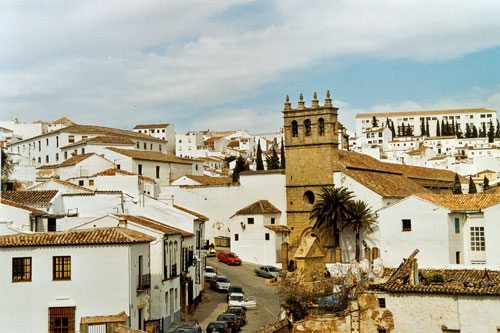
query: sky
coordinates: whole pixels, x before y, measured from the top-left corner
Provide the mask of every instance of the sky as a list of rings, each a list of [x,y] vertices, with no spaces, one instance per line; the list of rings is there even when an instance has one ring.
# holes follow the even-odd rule
[[[90,124],[130,129],[137,124],[174,123],[177,131],[246,129],[253,133],[278,132],[282,124],[282,108],[287,94],[295,108],[301,92],[308,106],[315,91],[321,102],[330,89],[341,122],[353,131],[356,113],[490,107],[500,110],[500,1],[425,0],[343,1],[248,1],[244,0],[196,1],[192,0],[172,1],[89,0],[79,1],[0,0],[0,120],[16,118],[23,122],[52,121],[64,116],[80,124]]]

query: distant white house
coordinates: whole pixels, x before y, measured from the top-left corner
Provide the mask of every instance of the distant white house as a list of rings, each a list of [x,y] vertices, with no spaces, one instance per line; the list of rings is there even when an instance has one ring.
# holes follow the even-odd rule
[[[123,311],[128,315],[127,324],[135,328],[144,328],[143,321],[152,319],[151,310],[157,300],[153,300],[150,295],[151,284],[149,244],[154,238],[142,233],[128,229],[116,228],[95,228],[83,230],[48,233],[28,233],[0,236],[0,265],[5,268],[0,271],[0,290],[4,300],[9,300],[9,305],[2,308],[2,319],[0,323],[0,331],[5,332],[71,332],[78,331],[82,317],[114,315]]]
[[[420,251],[419,256],[422,263],[429,266],[472,265],[500,266],[500,260],[497,255],[500,249],[496,236],[500,234],[500,226],[497,222],[500,211],[500,194],[456,194],[420,194],[412,195],[377,211],[380,237],[379,244],[380,254],[386,266],[397,266],[401,261],[401,253],[410,253],[417,247]]]
[[[166,141],[166,148],[165,152],[168,154],[176,154],[176,146],[175,141],[176,137],[175,130],[175,125],[166,123],[164,124],[146,124],[136,125],[133,130],[135,132],[149,135],[156,138]]]
[[[260,264],[275,265],[281,262],[281,247],[283,243],[288,242],[288,236],[290,231],[286,225],[280,223],[281,211],[273,205],[268,200],[259,200],[237,211],[230,219],[231,241],[231,250],[237,254],[243,261]]]
[[[123,149],[135,149],[137,146],[135,142],[131,139],[126,137],[103,135],[99,136],[87,138],[71,143],[61,147],[62,156],[66,159],[70,156],[79,155],[77,154],[93,153],[101,155],[105,153],[105,147],[111,147]]]
[[[44,166],[37,169],[37,179],[41,181],[56,177],[65,180],[78,177],[86,177],[110,168],[114,168],[114,163],[100,155],[93,153],[84,153],[86,154],[75,155],[67,159],[62,163],[50,166]],[[87,184],[81,184],[82,186]]]

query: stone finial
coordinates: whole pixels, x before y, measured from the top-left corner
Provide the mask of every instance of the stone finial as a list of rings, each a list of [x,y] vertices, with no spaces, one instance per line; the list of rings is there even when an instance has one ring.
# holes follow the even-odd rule
[[[289,96],[287,94],[286,97],[286,102],[284,104],[284,111],[288,111],[292,109],[291,106],[291,104],[289,100]]]
[[[317,98],[317,93],[315,92],[314,91],[312,103],[311,107],[319,107],[319,102]]]
[[[332,105],[332,101],[330,97],[330,92],[331,91],[327,90],[325,102],[325,106],[331,107]]]
[[[305,102],[303,100],[303,94],[301,93],[299,98],[298,107],[297,109],[305,109]]]

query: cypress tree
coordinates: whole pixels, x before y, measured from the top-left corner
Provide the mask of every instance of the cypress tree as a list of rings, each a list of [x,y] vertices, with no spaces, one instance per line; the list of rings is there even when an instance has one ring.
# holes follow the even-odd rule
[[[463,194],[462,190],[461,185],[458,174],[456,173],[455,172],[455,177],[453,187],[453,194]]]
[[[285,151],[284,147],[283,138],[281,138],[281,150],[280,154],[281,162],[280,167],[281,169],[285,169],[286,165],[285,158]]]
[[[280,168],[279,159],[276,151],[273,146],[272,150],[273,154],[272,156],[268,156],[266,157],[267,169],[270,170],[274,169],[278,169]]]
[[[436,135],[437,137],[441,136],[440,127],[439,120],[436,120]]]
[[[472,132],[470,127],[468,123],[466,123],[466,130],[465,137],[467,138],[471,138],[472,136]]]
[[[426,119],[426,132],[425,134],[428,138],[430,136],[429,121],[430,120]]]
[[[262,158],[262,150],[260,145],[260,141],[259,139],[257,149],[256,166],[256,170],[264,170],[264,166]]]
[[[378,125],[378,121],[376,117],[374,116],[373,115],[372,122],[372,127],[377,127]]]
[[[471,194],[477,193],[476,184],[475,186],[474,180],[473,182],[471,175],[469,178],[469,189],[468,193]]]
[[[441,135],[443,136],[447,135],[444,133],[446,133],[445,122],[444,124],[444,119],[442,119],[441,122]]]
[[[480,133],[480,137],[486,137],[486,133],[487,134],[485,122],[483,122],[482,125],[482,127],[480,131],[481,135]]]
[[[493,143],[494,142],[495,132],[494,127],[491,119],[489,122],[489,127],[487,135],[488,137],[488,141],[489,143]]]
[[[241,155],[236,158],[236,163],[233,171],[232,178],[233,182],[235,182],[235,183],[239,181],[239,176],[240,172],[247,170],[248,170],[248,166],[246,163],[246,162]]]
[[[396,132],[395,130],[393,121],[391,119],[390,123],[391,125],[390,129],[392,133],[393,138],[396,137]]]
[[[458,139],[459,138],[463,138],[463,133],[462,133],[460,124],[457,122],[455,125],[455,133]]]
[[[483,191],[487,190],[489,187],[489,181],[487,177],[485,176],[484,175],[483,184]]]
[[[450,130],[451,134],[450,132],[451,135],[456,135],[455,121],[453,117],[452,120],[452,122]]]
[[[497,120],[497,125],[496,129],[495,138],[500,138],[500,123],[498,119]],[[500,184],[499,182],[498,184]]]
[[[472,136],[470,137],[474,138],[478,138],[478,133],[477,129],[475,125],[473,125],[472,132]]]
[[[425,122],[424,118],[421,119],[420,130],[420,135],[423,136],[425,135]]]
[[[402,124],[402,130],[401,128],[402,136],[406,136],[406,128],[404,122]]]

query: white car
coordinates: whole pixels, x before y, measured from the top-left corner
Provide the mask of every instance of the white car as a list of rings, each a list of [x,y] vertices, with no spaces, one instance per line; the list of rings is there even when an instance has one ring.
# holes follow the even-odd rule
[[[239,306],[247,308],[255,308],[256,306],[256,299],[254,296],[250,296],[245,299],[244,295],[241,293],[233,293],[229,296],[228,305],[229,306]]]
[[[217,274],[216,269],[211,266],[206,266],[205,269],[205,280],[212,280]]]
[[[227,292],[230,286],[230,281],[224,276],[216,276],[210,281],[210,285],[212,289],[219,292],[220,291],[222,291]]]

